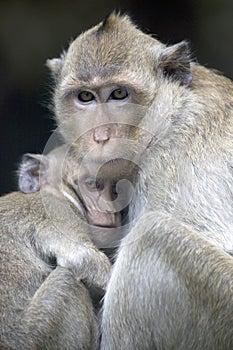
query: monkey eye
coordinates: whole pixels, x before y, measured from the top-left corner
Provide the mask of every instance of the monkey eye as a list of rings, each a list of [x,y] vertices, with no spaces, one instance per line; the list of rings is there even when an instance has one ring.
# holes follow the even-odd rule
[[[102,180],[98,179],[96,182],[96,188],[98,191],[102,191],[104,188],[104,180]]]
[[[94,179],[88,178],[90,179],[86,179],[85,182],[86,187],[90,190],[96,190],[96,180]]]
[[[127,89],[123,87],[120,87],[112,91],[111,96],[110,94],[110,99],[116,100],[120,100],[124,99],[128,97],[128,93]]]
[[[103,190],[104,186],[104,182],[103,181],[90,178],[89,178],[85,180],[85,184],[89,191],[95,191],[95,190],[99,191]]]
[[[111,188],[112,192],[113,193],[111,194],[116,195],[118,194],[116,188],[117,183],[115,181],[112,186],[112,190]]]
[[[78,99],[82,102],[86,103],[91,101],[95,99],[95,97],[91,92],[87,91],[81,91],[78,95]]]

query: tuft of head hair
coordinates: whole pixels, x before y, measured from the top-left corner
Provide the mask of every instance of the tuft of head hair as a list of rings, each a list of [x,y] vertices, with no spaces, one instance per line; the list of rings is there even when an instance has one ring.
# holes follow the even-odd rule
[[[119,14],[121,13],[119,12],[114,11],[108,15],[101,23],[99,28],[98,29],[98,34],[105,33],[103,32],[108,32],[114,30],[119,27],[126,24],[126,25],[130,26],[134,25],[132,21],[129,16],[125,14],[123,15]]]

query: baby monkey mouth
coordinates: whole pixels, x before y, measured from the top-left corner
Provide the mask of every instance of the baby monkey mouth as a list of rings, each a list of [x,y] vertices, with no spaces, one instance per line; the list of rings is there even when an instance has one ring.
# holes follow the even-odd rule
[[[105,197],[107,196],[104,192],[99,194],[99,198],[96,198],[95,202],[91,205],[86,207],[86,218],[90,225],[98,227],[107,229],[108,228],[116,228],[121,226],[121,212],[119,211],[115,208],[115,204],[113,200],[113,197],[109,198],[111,194],[110,195],[110,190],[107,189],[106,192],[108,191],[108,198]],[[103,200],[104,204],[100,202]]]
[[[65,192],[67,199],[69,199],[79,212],[81,212],[84,217],[85,215],[85,217],[90,225],[101,228],[116,228],[121,226],[121,212],[116,212],[114,213],[106,211],[98,210],[98,208],[89,208],[80,196],[79,197],[77,202],[72,196]]]
[[[73,194],[73,203],[74,205],[76,200],[76,207],[83,215],[91,226],[108,229],[114,229],[122,226],[122,212],[128,205],[128,195],[131,182],[131,175],[132,171],[135,167],[134,163],[125,159],[116,157],[114,158],[105,159],[105,163],[97,163],[94,161],[89,160],[83,162],[81,168],[79,168],[79,175],[77,179],[73,181],[71,186],[69,187]]]
[[[114,192],[115,185],[112,181],[96,180],[91,179],[87,177],[86,181],[82,181],[82,190],[80,193],[80,187],[79,189],[72,187],[73,195],[66,194],[66,196],[75,206],[82,214],[90,225],[102,228],[116,228],[121,226],[121,213],[115,209],[113,200],[116,195]],[[76,198],[75,200],[74,195]]]

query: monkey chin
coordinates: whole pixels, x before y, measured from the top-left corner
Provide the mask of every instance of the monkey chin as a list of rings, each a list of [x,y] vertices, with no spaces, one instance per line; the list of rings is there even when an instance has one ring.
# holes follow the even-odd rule
[[[121,224],[121,212],[113,213],[109,213],[96,211],[94,212],[87,212],[88,221],[90,225],[90,235],[91,239],[96,246],[101,249],[110,248],[115,248],[119,246],[121,240],[124,236],[124,230]]]

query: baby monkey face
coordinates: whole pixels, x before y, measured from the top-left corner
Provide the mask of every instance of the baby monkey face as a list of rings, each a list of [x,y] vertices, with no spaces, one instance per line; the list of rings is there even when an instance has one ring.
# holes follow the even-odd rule
[[[90,224],[103,227],[112,227],[112,228],[121,226],[121,220],[122,212],[126,210],[131,199],[132,185],[130,176],[127,175],[126,170],[126,164],[124,160],[118,161],[117,164],[111,164],[110,168],[109,164],[103,165],[88,162],[80,165],[78,173],[78,179],[75,180],[75,189],[76,193],[83,205],[86,216]],[[121,172],[114,170],[119,169],[119,162],[121,162],[120,166],[122,170]],[[108,172],[111,169],[111,173]]]

